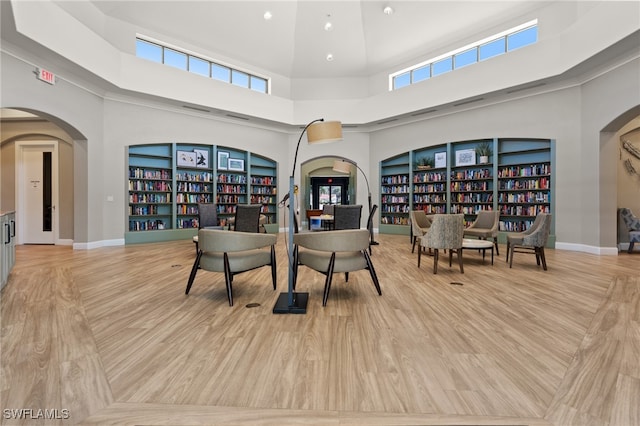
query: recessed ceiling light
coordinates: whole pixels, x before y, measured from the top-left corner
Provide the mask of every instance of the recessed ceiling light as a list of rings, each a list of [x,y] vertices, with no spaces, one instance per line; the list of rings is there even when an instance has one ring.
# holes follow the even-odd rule
[[[326,57],[326,60],[329,61],[333,61],[334,58],[332,53],[328,53]]]
[[[333,28],[332,23],[328,21],[328,22],[325,23],[324,28],[325,31],[331,31]]]
[[[393,8],[389,6],[386,6],[383,10],[383,12],[387,15],[392,15],[394,12]]]
[[[272,13],[270,11],[266,11],[263,16],[264,16],[265,21],[266,20],[270,20],[272,17]]]

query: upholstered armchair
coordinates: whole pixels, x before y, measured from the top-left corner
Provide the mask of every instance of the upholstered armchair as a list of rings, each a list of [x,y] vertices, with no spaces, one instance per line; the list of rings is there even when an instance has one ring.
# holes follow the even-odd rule
[[[636,217],[633,213],[631,209],[627,208],[620,208],[620,215],[623,221],[626,226],[629,233],[629,242],[628,253],[632,253],[635,242],[640,242],[640,218]]]
[[[532,253],[536,255],[536,261],[537,265],[542,264],[544,270],[547,270],[546,258],[544,248],[547,243],[551,228],[551,214],[545,213],[539,213],[536,218],[528,233],[516,233],[507,236],[509,267],[512,268],[514,253],[519,252]]]
[[[528,235],[532,233],[542,224],[544,220],[544,216],[540,215],[537,215],[534,220],[534,221],[530,227],[524,231],[520,232],[510,232],[506,233],[507,246],[506,261],[508,262],[510,258],[510,241],[515,240],[519,238],[523,238]]]
[[[412,210],[409,212],[410,216],[410,221],[412,233],[412,253],[414,253],[415,249],[416,242],[428,231],[431,225],[431,220],[430,216],[427,216],[424,210]]]
[[[369,271],[372,280],[378,294],[381,295],[381,288],[371,259],[367,251],[369,247],[370,239],[369,231],[365,229],[356,229],[352,230],[339,230],[310,233],[299,233],[294,235],[294,290],[296,285],[298,276],[298,265],[303,265],[321,273],[326,276],[323,297],[323,307],[326,305],[332,282],[333,273],[345,273],[345,281],[348,281],[349,273],[365,269]]]
[[[469,227],[464,230],[464,237],[474,237],[485,240],[491,238],[493,241],[497,255],[499,255],[498,241],[499,211],[490,211],[482,210],[477,213],[476,219]]]
[[[431,225],[428,230],[420,239],[420,247],[418,253],[418,268],[420,264],[422,248],[426,248],[433,249],[434,255],[434,274],[437,274],[437,270],[439,257],[439,250],[445,249],[449,249],[449,267],[452,263],[452,253],[456,252],[461,273],[464,273],[463,265],[462,250],[464,226],[464,216],[461,214],[436,214],[432,216]]]
[[[234,275],[264,266],[270,266],[274,291],[276,287],[276,262],[275,253],[276,235],[251,232],[235,232],[219,230],[202,229],[198,231],[199,250],[191,271],[185,293],[188,294],[198,271],[224,272],[226,286],[229,305],[233,306],[232,286]]]

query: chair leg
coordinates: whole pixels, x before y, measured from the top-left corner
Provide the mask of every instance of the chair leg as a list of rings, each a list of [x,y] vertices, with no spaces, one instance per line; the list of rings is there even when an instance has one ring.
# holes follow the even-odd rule
[[[540,258],[542,262],[543,269],[546,271],[547,269],[546,259],[545,256],[544,247],[540,247],[539,250]]]
[[[413,236],[412,239],[412,253],[414,253],[415,249],[416,240],[417,240],[416,236]]]
[[[633,251],[634,243],[632,240],[630,243],[629,241],[628,253],[632,253]]]
[[[449,251],[449,267],[453,266],[452,265],[452,261],[453,251],[455,250],[451,249]]]
[[[375,287],[379,295],[382,295],[381,290],[377,276],[371,260],[369,255],[364,250],[363,254],[364,254],[367,265],[367,267],[369,271]]]
[[[231,272],[229,262],[228,255],[225,251],[224,256],[224,269],[225,281],[227,290],[227,294],[230,306],[233,306],[232,285],[233,276]]]
[[[418,268],[420,267],[421,255],[422,250],[422,246],[420,246],[418,252]]]
[[[190,274],[187,286],[185,292],[185,294],[189,294],[190,289],[192,285],[198,270],[200,261],[202,255],[202,251],[198,251],[197,255]]]
[[[276,290],[277,282],[277,278],[276,259],[275,248],[272,244],[271,249],[271,269],[272,277],[273,289]]]
[[[499,252],[498,239],[497,237],[492,238],[494,239],[494,244],[496,252],[496,255],[499,256]]]
[[[433,273],[436,274],[437,274],[437,270],[439,257],[439,251],[438,249],[434,249],[434,264]]]
[[[463,252],[462,248],[459,248],[456,250],[459,264],[460,270],[460,271],[463,275],[464,271],[463,266]]]
[[[509,250],[507,254],[507,258],[509,261],[509,267],[512,268],[512,264],[514,253],[514,247],[513,245],[509,245]]]
[[[326,306],[331,285],[332,278],[335,261],[335,251],[331,256],[328,268],[326,275],[324,292],[323,297],[323,306]]]
[[[507,245],[506,262],[510,261],[509,260],[510,250],[510,245],[509,241],[507,241]]]

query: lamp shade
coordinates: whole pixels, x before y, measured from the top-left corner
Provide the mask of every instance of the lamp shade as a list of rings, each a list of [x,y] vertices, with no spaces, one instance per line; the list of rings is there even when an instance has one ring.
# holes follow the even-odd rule
[[[327,143],[342,140],[342,126],[340,121],[319,121],[314,123],[307,128],[307,139],[309,144],[320,143]]]
[[[333,165],[333,171],[341,173],[349,174],[351,171],[351,163],[348,162],[343,160],[337,159],[335,159]]]

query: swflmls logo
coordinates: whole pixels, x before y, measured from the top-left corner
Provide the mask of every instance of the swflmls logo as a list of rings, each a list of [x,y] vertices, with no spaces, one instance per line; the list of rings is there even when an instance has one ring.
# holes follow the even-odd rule
[[[70,419],[70,413],[68,409],[3,409],[3,419],[27,419],[31,420],[36,419]]]

